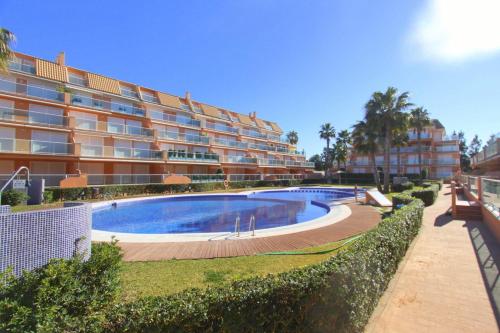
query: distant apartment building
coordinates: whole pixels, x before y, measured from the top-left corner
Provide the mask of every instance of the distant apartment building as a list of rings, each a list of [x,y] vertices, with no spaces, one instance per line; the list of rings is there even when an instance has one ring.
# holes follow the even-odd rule
[[[500,133],[497,133],[495,136],[491,137],[483,149],[476,155],[472,157],[471,163],[475,173],[491,176],[498,177],[500,178]]]
[[[429,177],[436,178],[444,178],[452,176],[460,169],[460,164],[459,141],[457,136],[447,136],[443,125],[438,120],[434,119],[431,125],[425,128],[421,135],[422,169],[427,169]],[[409,145],[400,148],[400,152],[401,174],[419,174],[417,142],[417,133],[411,128],[408,133],[409,139]],[[372,167],[368,156],[357,154],[354,150],[351,153],[347,171],[355,173],[372,173]],[[392,148],[390,156],[390,174],[397,174],[397,148]],[[376,156],[376,165],[380,168],[384,168],[384,156],[382,146]]]
[[[181,97],[66,66],[63,53],[53,62],[17,53],[15,59],[9,63],[9,73],[0,74],[0,174],[9,174],[20,166],[28,166],[33,174],[57,175],[72,174],[79,172],[91,175],[121,175],[182,174],[193,175],[214,174],[222,171],[226,174],[301,174],[312,170],[315,165],[306,161],[304,154],[284,139],[282,130],[277,123],[258,118],[256,113],[242,114],[194,100],[189,93]]]

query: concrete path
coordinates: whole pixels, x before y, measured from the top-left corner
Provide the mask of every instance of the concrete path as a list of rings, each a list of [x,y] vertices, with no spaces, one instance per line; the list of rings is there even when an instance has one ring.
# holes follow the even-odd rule
[[[366,328],[367,332],[499,332],[497,303],[500,299],[499,277],[498,270],[500,263],[499,247],[488,231],[485,225],[478,221],[453,220],[446,213],[451,204],[450,190],[446,185],[434,205],[425,209],[423,227],[399,268],[397,273],[379,304]]]

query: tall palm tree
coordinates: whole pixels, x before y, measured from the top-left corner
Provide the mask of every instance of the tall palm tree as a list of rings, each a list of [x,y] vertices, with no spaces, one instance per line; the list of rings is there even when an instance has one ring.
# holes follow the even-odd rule
[[[296,145],[298,142],[299,141],[298,134],[297,132],[292,130],[293,131],[289,131],[286,136],[289,143],[293,145]]]
[[[365,106],[366,110],[366,118],[376,123],[379,129],[382,129],[382,133],[384,150],[384,192],[389,192],[390,172],[390,153],[392,142],[393,133],[401,116],[405,109],[412,105],[408,100],[409,98],[409,92],[404,92],[398,95],[398,90],[393,87],[388,87],[385,93],[379,92],[375,92]]]
[[[348,152],[348,146],[352,143],[351,136],[350,132],[347,130],[343,130],[338,133],[337,138],[337,145],[340,145],[340,149],[336,148],[339,150],[340,154],[340,160],[343,161],[344,165],[344,169],[346,168],[346,164]],[[340,165],[339,163],[339,167],[340,169]]]
[[[431,120],[430,120],[428,111],[422,107],[418,107],[410,111],[409,126],[413,128],[413,130],[417,135],[417,144],[418,164],[418,168],[420,177],[422,177],[422,162],[421,139],[421,134],[425,127],[431,125]]]
[[[326,140],[326,152],[325,171],[328,177],[328,170],[330,167],[331,159],[330,140],[334,138],[335,138],[336,133],[334,127],[329,123],[324,123],[326,124],[322,124],[319,132],[320,138]]]
[[[6,72],[8,69],[8,61],[12,58],[13,54],[12,50],[10,48],[10,43],[14,41],[15,41],[15,36],[13,33],[6,29],[2,28],[0,28],[0,72]]]
[[[378,190],[382,191],[379,175],[376,164],[375,155],[377,153],[379,146],[379,137],[375,124],[364,121],[359,121],[353,126],[353,130],[351,135],[352,141],[353,146],[357,153],[369,156],[370,162],[372,169],[374,180]]]

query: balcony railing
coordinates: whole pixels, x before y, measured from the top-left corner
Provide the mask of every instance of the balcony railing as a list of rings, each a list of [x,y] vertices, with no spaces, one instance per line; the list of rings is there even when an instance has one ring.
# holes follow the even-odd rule
[[[179,141],[183,142],[196,144],[207,145],[209,144],[209,138],[205,136],[198,135],[185,133],[181,133],[169,131],[158,131],[158,137],[161,139]]]
[[[436,146],[435,149],[436,152],[458,152],[459,150],[459,149],[458,145],[446,145],[442,146]]]
[[[212,153],[192,152],[169,150],[168,153],[168,160],[175,161],[190,161],[210,163],[219,163],[219,155]]]
[[[253,149],[263,150],[270,151],[277,151],[277,148],[272,146],[270,146],[263,144],[252,143],[248,143],[248,148]]]
[[[177,115],[173,115],[167,114],[163,112],[153,111],[150,112],[150,117],[153,119],[161,121],[173,123],[193,127],[198,127],[198,129],[201,125],[201,121],[187,117],[185,117]]]
[[[83,106],[96,109],[116,112],[129,115],[141,116],[144,117],[145,115],[145,110],[134,106],[115,102],[111,101],[106,101],[82,95],[72,94],[71,97],[71,104],[77,106]]]
[[[10,60],[8,63],[9,70],[17,71],[31,74],[35,74],[36,73],[35,66],[32,64],[28,64],[17,61],[13,60],[15,61]]]
[[[241,128],[240,134],[244,136],[246,136],[263,139],[267,139],[267,135],[259,132],[250,130],[242,129]]]
[[[0,107],[0,120],[5,121],[20,122],[34,124],[39,124],[49,126],[64,127],[68,126],[68,118],[61,115],[57,115],[37,112],[25,110]]]
[[[418,139],[418,135],[416,133],[412,132],[408,134],[410,140],[416,140]],[[428,139],[432,138],[431,134],[429,133],[421,133],[420,138],[423,139]]]
[[[276,159],[258,159],[258,164],[261,166],[276,166],[278,167],[285,166],[285,161]]]
[[[257,164],[257,158],[248,157],[242,156],[224,156],[223,159],[223,163],[242,164]]]
[[[48,88],[48,87],[26,84],[18,83],[8,80],[0,79],[0,91],[12,94],[24,96],[53,101],[62,102],[64,101],[64,97],[63,93],[59,92],[55,89]]]
[[[83,130],[99,131],[111,133],[116,134],[128,135],[133,136],[142,136],[152,138],[154,133],[152,129],[148,128],[141,127],[109,122],[103,122],[90,120],[83,118],[75,118],[75,128]]]
[[[162,160],[163,156],[162,151],[145,149],[122,147],[104,146],[85,144],[81,144],[80,155],[88,157],[101,157],[116,158],[137,159]]]
[[[214,145],[218,145],[236,148],[242,149],[246,149],[248,148],[248,144],[247,143],[234,140],[230,140],[219,138],[215,138],[211,141]]]
[[[73,144],[69,143],[52,142],[37,140],[14,139],[12,138],[0,138],[0,152],[9,153],[41,154],[42,155],[72,155],[74,152],[74,148]]]
[[[238,134],[238,129],[225,125],[214,123],[206,123],[205,127],[209,129],[215,130],[217,131],[226,132],[234,134]]]

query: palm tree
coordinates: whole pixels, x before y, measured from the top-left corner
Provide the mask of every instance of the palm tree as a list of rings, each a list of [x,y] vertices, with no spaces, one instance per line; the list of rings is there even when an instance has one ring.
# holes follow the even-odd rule
[[[401,147],[404,147],[408,145],[409,137],[407,132],[400,131],[396,131],[398,132],[394,133],[393,140],[393,144],[396,148],[397,158],[397,175],[401,177]]]
[[[331,155],[330,144],[330,140],[334,138],[335,138],[336,133],[334,128],[330,123],[326,123],[322,125],[319,132],[320,138],[326,140],[326,149],[325,154],[326,152],[325,159],[326,157],[325,166],[325,171],[327,175],[325,176],[328,176],[328,170],[330,166],[330,161],[331,161],[330,157]]]
[[[6,72],[8,69],[8,61],[12,58],[13,54],[12,50],[10,48],[10,43],[14,41],[15,41],[15,36],[13,33],[6,29],[2,28],[0,28],[0,72]]]
[[[398,95],[398,90],[393,87],[388,87],[385,93],[379,92],[375,92],[365,106],[366,110],[366,118],[377,124],[377,127],[383,131],[381,132],[384,142],[384,192],[389,192],[390,172],[390,152],[393,134],[401,115],[405,109],[412,105],[412,104],[408,102],[409,96],[409,92],[404,92]]]
[[[337,140],[337,146],[341,146],[337,148],[339,154],[341,155],[336,158],[344,162],[344,169],[346,169],[346,164],[348,152],[348,147],[351,143],[351,135],[349,131],[347,130],[343,130],[338,133]],[[339,170],[340,168],[340,163],[339,165]]]
[[[375,127],[373,123],[371,124],[365,121],[359,121],[353,126],[353,130],[351,135],[352,139],[352,143],[357,153],[367,155],[369,156],[370,162],[372,169],[374,180],[378,190],[382,191],[378,172],[375,159],[375,154],[377,153],[379,145],[379,136]]]
[[[409,126],[413,128],[413,130],[417,135],[417,144],[418,164],[418,168],[420,177],[422,177],[422,162],[421,139],[421,134],[425,127],[431,125],[431,120],[430,120],[428,111],[422,107],[418,107],[410,111]]]
[[[293,131],[289,131],[286,136],[288,141],[291,145],[296,145],[298,142],[299,141],[298,134],[297,132],[292,130]]]

